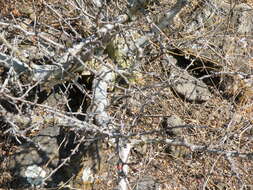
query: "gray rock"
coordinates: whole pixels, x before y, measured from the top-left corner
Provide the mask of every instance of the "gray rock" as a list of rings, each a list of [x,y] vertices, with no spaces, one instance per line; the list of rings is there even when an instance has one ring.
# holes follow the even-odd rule
[[[192,76],[186,71],[182,69],[175,67],[171,67],[171,69],[169,79],[172,85],[172,88],[175,93],[181,97],[188,101],[195,102],[204,102],[210,99],[211,97],[211,93],[209,90],[207,85],[203,82]]]
[[[25,176],[28,182],[29,183],[33,186],[37,186],[43,183],[43,178],[47,177],[46,176],[46,172],[43,168],[36,165],[30,165],[32,166],[28,166],[25,172]]]
[[[185,124],[185,123],[182,119],[175,115],[171,115],[173,116],[166,117],[164,120],[164,122],[163,126],[170,135],[171,133],[171,136],[181,136],[182,134],[182,127],[181,129],[180,126],[184,126]],[[174,127],[178,127],[180,128],[172,128]]]
[[[27,143],[19,147],[19,150],[10,158],[9,167],[16,179],[13,185],[18,187],[31,186],[36,186],[41,184],[42,179],[48,175],[54,168],[56,168],[59,160],[59,156],[58,151],[59,148],[57,140],[58,136],[60,132],[60,127],[48,127],[42,130],[36,137],[32,138],[32,143]]]
[[[145,176],[138,181],[137,180],[136,188],[135,186],[134,190],[157,190],[159,189],[159,185],[152,177],[148,176]]]
[[[168,136],[168,138],[182,139],[186,138],[184,136],[183,129],[187,126],[183,120],[179,117],[175,115],[171,115],[173,116],[165,117],[162,122],[162,124],[161,122],[163,128]],[[165,149],[165,152],[168,153],[174,157],[181,157],[190,156],[190,151],[186,148],[182,146],[172,146],[168,145]]]

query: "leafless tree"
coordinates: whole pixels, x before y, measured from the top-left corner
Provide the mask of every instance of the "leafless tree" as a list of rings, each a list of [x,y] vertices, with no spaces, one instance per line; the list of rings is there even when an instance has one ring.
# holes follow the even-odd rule
[[[59,126],[75,133],[78,143],[53,171],[43,177],[40,185],[44,185],[49,178],[70,162],[82,146],[91,147],[96,143],[96,152],[102,152],[101,148],[105,143],[112,152],[106,163],[113,159],[114,171],[110,173],[109,166],[105,166],[107,175],[114,175],[112,179],[103,179],[102,186],[97,185],[100,177],[93,165],[86,165],[82,171],[83,188],[89,189],[93,185],[97,188],[109,188],[117,186],[119,190],[140,189],[138,181],[146,172],[159,178],[159,185],[152,188],[177,189],[187,189],[192,178],[192,189],[203,189],[226,188],[245,189],[253,185],[252,178],[252,121],[253,103],[252,44],[251,31],[245,25],[253,26],[253,21],[249,19],[248,24],[241,20],[238,26],[231,26],[239,12],[243,13],[240,19],[250,15],[253,9],[243,4],[204,1],[200,2],[179,0],[175,2],[144,0],[90,0],[44,1],[34,0],[20,2],[0,4],[2,10],[0,20],[0,80],[0,99],[2,130],[1,138],[5,139],[9,134],[17,143],[32,142],[31,133],[35,133],[50,125]],[[237,55],[248,61],[245,65],[246,69],[240,69]],[[178,115],[185,123],[176,124],[171,121],[172,115]],[[53,103],[48,100],[52,94],[60,94],[60,100]],[[186,176],[183,180],[183,175],[187,175],[187,167],[191,168],[192,175]],[[177,168],[181,166],[185,173],[177,174]],[[232,49],[237,45],[231,43],[241,43],[242,48]],[[61,186],[73,188],[67,182]],[[106,181],[114,181],[106,187]],[[70,97],[71,91],[75,91],[74,96]],[[78,105],[75,109],[71,101]],[[41,145],[35,144],[39,150]],[[169,172],[164,171],[169,168]]]

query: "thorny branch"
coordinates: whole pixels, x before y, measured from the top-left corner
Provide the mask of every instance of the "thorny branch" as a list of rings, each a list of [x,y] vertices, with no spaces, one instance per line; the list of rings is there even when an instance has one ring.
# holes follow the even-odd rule
[[[101,66],[98,71],[93,71],[94,77],[92,84],[92,90],[91,103],[87,111],[85,122],[69,115],[66,113],[45,105],[32,102],[24,99],[25,97],[35,85],[31,87],[21,96],[17,97],[9,95],[6,86],[10,78],[6,79],[0,90],[1,97],[14,103],[19,102],[44,109],[49,113],[45,116],[36,116],[32,114],[28,116],[14,114],[7,111],[2,107],[1,114],[4,115],[5,122],[10,124],[11,128],[4,133],[12,133],[15,137],[20,136],[24,138],[25,131],[19,130],[18,124],[25,125],[29,123],[33,126],[51,122],[55,125],[71,127],[71,130],[78,131],[88,131],[94,134],[99,134],[101,139],[117,139],[116,145],[119,159],[118,168],[119,181],[118,185],[120,190],[125,190],[129,189],[128,175],[129,171],[128,163],[132,147],[144,144],[166,144],[172,146],[182,146],[188,148],[193,152],[203,152],[225,156],[231,164],[231,170],[235,172],[239,181],[241,181],[241,177],[238,168],[233,159],[235,157],[252,160],[253,156],[253,152],[245,153],[237,151],[228,151],[223,149],[213,148],[207,145],[198,145],[191,143],[184,139],[170,138],[144,138],[140,140],[132,139],[133,136],[143,136],[165,132],[163,131],[143,131],[143,133],[126,133],[120,126],[127,124],[115,124],[118,122],[110,122],[114,118],[106,111],[110,104],[108,90],[109,86],[115,79],[115,75],[120,75],[119,69],[115,69],[110,65],[101,61]],[[18,75],[25,73],[32,76],[33,81],[51,88],[58,84],[75,78],[75,72],[80,71],[84,71],[87,67],[86,62],[102,54],[107,44],[111,42],[118,33],[117,29],[128,22],[135,21],[140,10],[151,2],[147,0],[139,0],[137,1],[129,1],[129,9],[125,13],[102,25],[96,32],[74,44],[71,48],[66,48],[62,45],[48,38],[42,33],[38,32],[36,33],[28,31],[16,24],[0,22],[1,26],[14,28],[21,31],[27,36],[35,36],[48,43],[54,47],[63,51],[60,56],[53,58],[54,65],[40,65],[33,63],[27,63],[23,62],[18,59],[4,53],[0,53],[0,66],[13,70]],[[153,23],[151,30],[139,38],[129,43],[130,44],[126,49],[121,49],[121,53],[125,55],[135,55],[138,48],[143,48],[166,28],[171,25],[174,18],[185,6],[187,2],[186,0],[178,0],[176,4],[169,10],[165,12],[164,16],[157,23]],[[199,78],[200,80],[224,74],[234,75],[238,75],[242,78],[250,78],[252,75],[239,72],[218,72],[212,74],[206,75]],[[44,179],[44,181],[52,176],[60,167],[64,166],[77,151],[85,137],[82,137],[81,141],[74,149],[69,157],[68,157]],[[10,45],[2,34],[0,40],[15,54],[20,56],[18,50]],[[94,2],[98,8],[104,7],[103,2],[98,0]],[[85,15],[92,19],[97,19],[85,11]],[[55,12],[55,10],[49,5],[46,6]],[[159,84],[153,87],[157,87],[162,86],[159,80]],[[98,48],[100,53],[95,53]],[[146,89],[152,87],[146,85]],[[71,26],[62,18],[64,22]],[[81,2],[75,1],[79,4]]]

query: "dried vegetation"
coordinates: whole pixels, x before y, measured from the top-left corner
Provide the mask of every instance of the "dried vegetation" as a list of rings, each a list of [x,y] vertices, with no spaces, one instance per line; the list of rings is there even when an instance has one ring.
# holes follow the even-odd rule
[[[4,175],[0,175],[0,188],[15,188],[14,182],[16,177],[7,166],[21,145],[32,141],[43,129],[56,126],[64,129],[67,138],[73,132],[75,140],[69,154],[60,159],[56,169],[66,174],[66,178],[57,184],[51,184],[50,188],[103,189],[124,188],[124,182],[129,182],[128,189],[145,189],[145,185],[153,188],[170,189],[253,189],[253,31],[253,1],[191,1],[177,14],[167,28],[154,32],[164,15],[177,1],[152,1],[136,11],[132,12],[128,5],[134,2],[124,0],[108,1],[100,8],[99,1],[85,0],[8,0],[0,2],[0,52],[17,59],[34,69],[35,65],[56,67],[61,69],[58,75],[51,73],[46,77],[32,71],[17,72],[12,65],[8,68],[1,58],[0,65],[0,155],[0,170]],[[70,49],[84,40],[88,39],[92,42],[83,47],[81,53],[69,54],[70,66],[65,67],[62,59]],[[155,33],[147,40],[146,44],[126,53],[120,53],[128,48],[142,36],[148,35],[150,31]],[[109,82],[105,96],[107,102],[97,101],[96,86],[105,85]],[[115,22],[123,14],[134,16],[103,33],[100,29]],[[121,141],[130,146],[127,163],[123,163]],[[189,86],[176,83],[183,78],[199,81]],[[106,74],[102,72],[105,67],[115,74],[99,82]],[[196,92],[197,84],[204,88],[204,92]],[[88,167],[93,173],[84,180],[84,172],[89,173]],[[67,165],[73,165],[74,169],[61,169]],[[173,69],[178,69],[179,73],[172,77]],[[154,183],[139,182],[146,178]],[[193,88],[187,96],[185,91]],[[128,165],[127,171],[123,170],[124,165]],[[188,97],[196,93],[195,98]],[[44,79],[38,81],[38,76]],[[59,147],[65,143],[59,142]],[[185,89],[181,90],[180,85]]]

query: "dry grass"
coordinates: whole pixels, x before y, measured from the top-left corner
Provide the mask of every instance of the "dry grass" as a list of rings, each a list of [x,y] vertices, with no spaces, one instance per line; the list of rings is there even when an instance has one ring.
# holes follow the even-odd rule
[[[196,65],[189,69],[189,73],[194,73],[208,75],[211,71],[224,72],[243,72],[252,76],[253,65],[252,56],[253,49],[239,47],[237,40],[247,36],[235,36],[237,27],[229,26],[224,30],[224,24],[229,22],[225,20],[219,20],[211,27],[203,27],[201,37],[195,35],[197,31],[187,32],[188,23],[193,19],[192,11],[200,11],[204,9],[201,4],[196,1],[192,1],[190,6],[185,9],[177,19],[178,23],[166,33],[167,37],[160,41],[154,41],[146,50],[149,54],[140,61],[141,75],[138,82],[126,87],[118,81],[114,90],[110,92],[110,99],[117,97],[124,97],[108,107],[108,111],[114,118],[114,122],[124,124],[123,132],[135,133],[162,130],[161,123],[164,116],[178,115],[184,122],[192,127],[182,129],[182,136],[178,137],[197,145],[205,145],[210,148],[223,151],[235,151],[239,153],[252,153],[253,142],[252,138],[253,134],[253,85],[252,78],[242,78],[237,75],[227,76],[226,74],[219,76],[219,81],[212,77],[207,83],[213,95],[209,101],[202,103],[187,102],[175,95],[168,86],[151,87],[156,84],[164,84],[167,79],[167,75],[161,67],[161,56],[165,51],[176,55],[180,51],[183,57],[189,57],[198,61]],[[153,176],[161,185],[161,189],[241,189],[253,189],[253,172],[252,155],[250,159],[222,154],[211,153],[207,151],[193,151],[185,147],[178,146],[172,152],[170,146],[164,143],[139,145],[131,153],[129,178],[131,182],[148,175]],[[86,37],[93,33],[101,23],[91,25],[80,19],[73,19],[81,13],[65,1],[57,0],[43,1],[16,1],[0,2],[1,15],[18,24],[19,18],[24,18],[28,24],[33,23],[34,15],[29,10],[36,10],[36,19],[40,24],[37,29],[41,32],[48,32],[49,38],[60,43],[71,43],[79,37]],[[0,177],[0,182],[7,184],[11,179],[4,165],[16,143],[9,141],[9,135],[1,134],[0,154],[5,156],[0,160],[1,166],[0,171],[5,173]],[[94,189],[106,189],[115,185],[117,174],[113,164],[109,164],[104,159],[101,176],[113,175],[115,177],[109,183],[107,179],[97,180]],[[107,10],[111,18],[121,12],[126,6],[124,0],[117,5],[108,5]],[[210,45],[213,51],[207,51],[203,49],[194,52],[191,48],[193,44],[198,43],[200,38],[206,41],[206,45]],[[134,27],[140,31],[151,27],[143,20],[138,24],[138,20],[131,26],[123,27],[122,31]],[[144,138],[171,138],[165,132],[148,134]],[[232,41],[224,48],[221,47],[222,36],[226,32]],[[11,40],[17,33],[20,37],[20,32],[11,30],[6,33]],[[240,59],[233,59],[239,55],[249,61],[243,63],[244,71],[240,64]],[[40,42],[36,39],[28,38],[28,43],[37,46]],[[107,148],[104,154],[108,156],[114,154],[114,148]],[[56,6],[61,17],[52,10],[46,4]],[[159,5],[153,5],[154,12],[159,13],[160,9]],[[60,37],[65,31],[70,34],[65,40]],[[56,36],[49,34],[52,27],[55,31]],[[253,6],[253,1],[249,0],[245,3]],[[217,35],[212,32],[213,28],[217,28]],[[234,57],[230,60],[226,59],[228,55]],[[91,7],[87,12],[93,15]],[[75,30],[80,36],[74,35]],[[165,7],[167,2],[161,2]],[[6,126],[1,126],[3,132]],[[74,184],[72,186],[84,187]],[[73,20],[65,21],[69,18]],[[197,64],[202,63],[202,67]]]

